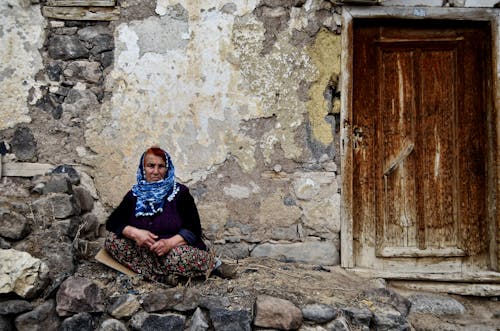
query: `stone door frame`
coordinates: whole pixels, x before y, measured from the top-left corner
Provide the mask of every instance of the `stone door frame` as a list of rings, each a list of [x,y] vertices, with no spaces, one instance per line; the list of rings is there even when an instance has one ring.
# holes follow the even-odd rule
[[[500,145],[500,43],[500,10],[491,8],[459,8],[425,7],[377,6],[344,6],[342,14],[342,42],[341,65],[341,165],[342,183],[341,206],[341,267],[352,268],[356,267],[354,255],[353,232],[353,200],[352,191],[353,187],[352,132],[352,95],[353,81],[352,77],[353,67],[353,24],[355,19],[371,18],[384,19],[432,19],[455,20],[490,21],[492,40],[491,46],[492,52],[492,100],[489,119],[492,123],[491,127],[495,141],[489,142],[494,150]],[[493,171],[494,175],[492,179],[492,192],[500,192],[500,184],[498,175],[500,171],[500,153],[490,153],[490,165],[496,165]],[[498,233],[496,238],[492,238],[490,248],[491,265],[493,270],[499,270],[499,249],[498,244],[500,240]],[[494,195],[490,194],[488,205],[488,211],[500,210],[499,201],[494,199]],[[497,213],[495,219],[490,220],[490,233],[497,233],[500,226],[500,221]]]

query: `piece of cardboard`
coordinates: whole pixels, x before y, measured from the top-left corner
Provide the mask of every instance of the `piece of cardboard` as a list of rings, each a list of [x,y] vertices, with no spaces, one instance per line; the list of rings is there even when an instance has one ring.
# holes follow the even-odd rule
[[[136,273],[118,262],[103,248],[101,248],[101,250],[96,254],[95,259],[100,262],[118,271],[130,276],[134,276],[137,275]]]

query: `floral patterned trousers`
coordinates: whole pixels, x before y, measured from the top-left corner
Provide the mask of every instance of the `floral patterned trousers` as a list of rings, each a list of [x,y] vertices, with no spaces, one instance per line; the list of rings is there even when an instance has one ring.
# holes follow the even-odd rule
[[[147,248],[138,246],[133,240],[126,238],[120,238],[115,234],[111,232],[107,236],[105,242],[105,247],[112,257],[135,272],[142,275],[147,279],[162,282],[167,276],[172,275],[190,277],[206,276],[214,268],[214,259],[209,252],[197,248],[189,245],[184,245],[176,246],[163,256],[158,256]]]

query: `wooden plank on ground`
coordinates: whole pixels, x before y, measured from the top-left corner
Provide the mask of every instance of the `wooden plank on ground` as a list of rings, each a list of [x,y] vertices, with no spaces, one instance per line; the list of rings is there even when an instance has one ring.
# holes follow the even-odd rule
[[[97,254],[95,257],[96,260],[118,271],[130,276],[133,276],[138,275],[137,274],[120,263],[114,259],[109,254],[105,249],[101,249]]]
[[[472,296],[481,296],[485,297],[498,296],[500,295],[500,284],[482,284],[460,283],[427,282],[403,281],[389,281],[389,285],[393,287],[417,291],[435,292],[442,293],[454,294]]]
[[[114,7],[115,5],[115,0],[48,0],[45,5],[47,6],[60,7],[90,7],[94,6],[99,7]]]
[[[1,177],[32,177],[38,175],[43,175],[51,171],[54,167],[53,165],[49,164],[36,163],[20,162],[8,162],[2,164],[1,169]]]
[[[395,280],[422,281],[445,282],[468,283],[473,283],[478,284],[483,283],[500,284],[500,273],[493,271],[480,271],[440,273],[430,273],[425,271],[425,268],[417,272],[404,272],[386,271],[374,269],[362,268],[349,268],[348,270],[362,277],[373,278],[383,278],[389,280]]]
[[[120,15],[120,7],[56,7],[44,6],[42,9],[42,13],[44,17],[48,18],[66,20],[77,20],[100,21],[111,21],[118,20]]]

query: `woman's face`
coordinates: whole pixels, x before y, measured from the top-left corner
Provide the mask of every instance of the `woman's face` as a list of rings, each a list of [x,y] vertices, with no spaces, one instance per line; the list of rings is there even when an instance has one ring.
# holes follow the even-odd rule
[[[162,158],[153,154],[147,154],[144,160],[145,178],[147,182],[153,182],[161,180],[165,177],[167,170],[165,163]]]

